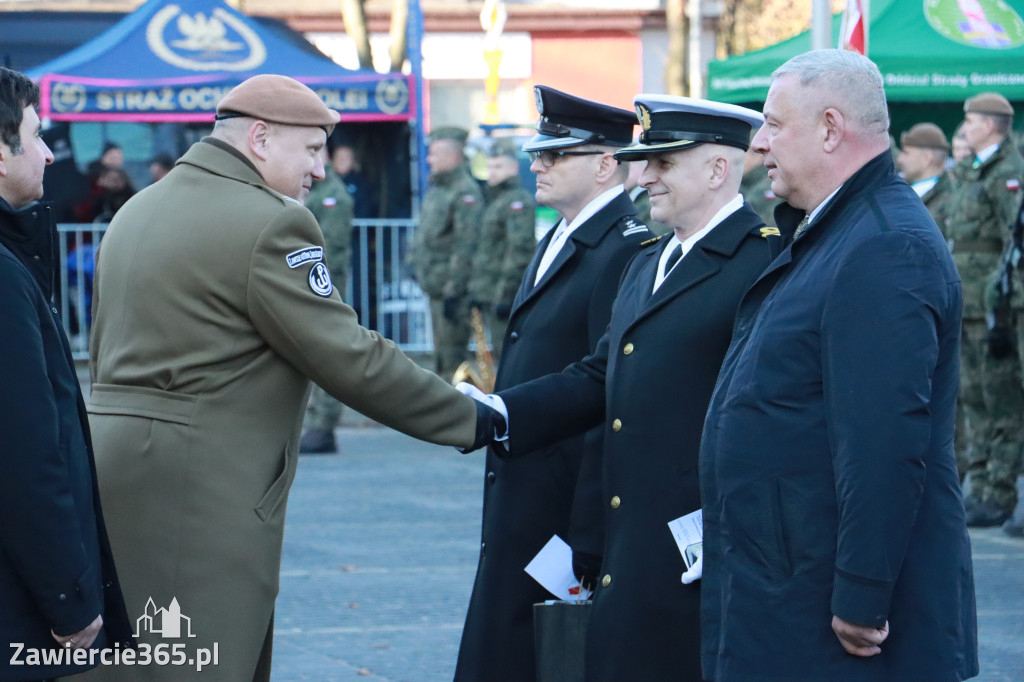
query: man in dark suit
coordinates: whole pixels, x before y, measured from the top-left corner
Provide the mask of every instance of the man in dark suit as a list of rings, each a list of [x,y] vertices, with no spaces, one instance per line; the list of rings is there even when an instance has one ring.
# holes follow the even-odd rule
[[[715,681],[842,680],[846,682],[965,679],[978,674],[976,617],[970,546],[953,449],[963,295],[960,279],[945,241],[916,193],[894,173],[882,76],[876,66],[860,54],[838,50],[816,50],[793,58],[774,72],[764,109],[766,122],[751,143],[764,157],[774,193],[786,200],[774,213],[782,232],[796,226],[794,239],[750,288],[740,304],[735,332],[708,410],[699,456],[704,528],[704,568],[702,601],[703,677]]]
[[[636,209],[622,186],[628,170],[613,157],[614,152],[631,142],[635,118],[629,111],[578,98],[542,85],[534,88],[540,119],[537,134],[522,148],[532,156],[531,170],[537,175],[536,201],[559,211],[562,219],[540,242],[513,302],[496,379],[499,390],[553,372],[593,351],[608,324],[611,306],[623,267],[651,232],[634,217]],[[572,544],[586,542],[590,553],[599,553],[600,545],[569,528],[583,448],[596,447],[599,434],[592,434],[588,445],[583,435],[552,443],[517,462],[503,461],[492,448],[487,454],[481,553],[454,678],[459,682],[534,680],[532,605],[550,596],[523,569],[555,533]]]
[[[0,478],[0,644],[6,652],[0,659],[0,680],[34,680],[78,673],[99,665],[99,650],[133,646],[130,625],[114,566],[100,507],[92,448],[85,408],[66,337],[52,300],[57,236],[52,205],[42,201],[44,170],[55,158],[41,136],[41,125],[35,109],[41,100],[38,87],[20,73],[0,67],[0,293]]]
[[[562,371],[498,393],[510,416],[509,461],[515,465],[552,440],[604,421],[604,447],[584,469],[597,475],[597,507],[586,510],[604,523],[603,559],[588,626],[585,651],[585,673],[587,682],[634,680],[700,680],[699,583],[679,580],[687,567],[667,523],[700,509],[697,456],[704,413],[732,332],[732,322],[740,297],[781,247],[777,229],[767,227],[739,194],[744,154],[752,129],[761,125],[761,114],[741,107],[673,96],[640,95],[634,100],[643,131],[638,144],[615,153],[622,161],[647,160],[639,182],[651,195],[652,217],[674,230],[637,255],[626,268],[613,308],[610,324],[594,353]]]

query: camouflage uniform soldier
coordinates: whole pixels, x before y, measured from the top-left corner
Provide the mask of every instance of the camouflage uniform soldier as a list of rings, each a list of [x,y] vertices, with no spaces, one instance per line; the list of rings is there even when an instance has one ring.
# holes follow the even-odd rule
[[[968,468],[964,489],[968,526],[998,526],[1011,514],[1016,502],[1015,480],[1024,441],[1024,391],[1021,384],[1021,362],[1014,347],[1017,343],[1015,325],[1020,316],[1019,293],[1013,302],[996,294],[995,282],[1000,276],[1002,254],[1007,246],[1010,228],[1021,201],[1020,185],[1024,175],[1024,160],[1014,145],[1006,143],[1014,111],[1008,101],[997,93],[985,93],[966,100],[963,134],[978,155],[970,167],[965,169],[947,205],[946,233],[963,283],[964,300],[960,398],[965,418],[968,455]]]
[[[444,378],[449,378],[464,359],[471,331],[469,316],[467,291],[477,244],[483,205],[482,193],[465,165],[464,147],[468,132],[458,128],[446,127],[432,133],[426,161],[431,171],[430,179],[431,187],[424,196],[419,225],[410,244],[409,262],[422,289],[429,298],[434,340],[435,371]]]
[[[771,189],[771,180],[768,176],[768,171],[763,165],[763,156],[749,147],[744,156],[744,172],[740,187],[740,193],[767,225],[774,226],[774,207],[781,202]]]
[[[915,125],[900,135],[901,149],[896,156],[896,165],[917,195],[921,198],[933,219],[946,237],[946,211],[953,184],[951,173],[945,171],[951,146],[941,129],[933,123],[923,122]],[[963,407],[958,401],[954,444],[958,469],[961,479],[966,473],[968,465],[966,430]]]
[[[501,139],[494,142],[488,153],[488,205],[483,214],[481,235],[470,285],[470,297],[479,309],[490,332],[495,362],[499,357],[513,301],[536,248],[535,223],[536,204],[532,194],[523,187],[519,175],[519,161],[516,147],[511,140]]]
[[[354,200],[335,172],[327,172],[324,180],[313,185],[305,201],[306,207],[315,215],[324,237],[324,256],[333,282],[339,287],[344,299],[344,289],[351,261],[351,244],[354,210]],[[328,453],[337,451],[334,432],[342,413],[342,404],[314,383],[307,407],[303,433],[300,442],[300,453]]]

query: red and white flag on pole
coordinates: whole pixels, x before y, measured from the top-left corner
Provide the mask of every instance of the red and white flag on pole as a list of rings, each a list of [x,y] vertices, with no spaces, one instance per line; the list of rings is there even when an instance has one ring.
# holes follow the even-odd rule
[[[843,15],[840,34],[839,45],[840,49],[850,50],[866,56],[868,51],[868,28],[869,0],[847,0]]]

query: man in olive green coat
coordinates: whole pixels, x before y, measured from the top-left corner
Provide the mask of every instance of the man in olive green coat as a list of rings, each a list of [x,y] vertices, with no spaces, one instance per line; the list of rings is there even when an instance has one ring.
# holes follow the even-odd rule
[[[337,174],[329,171],[325,165],[325,179],[313,183],[305,203],[318,222],[324,237],[324,256],[332,280],[340,290],[342,300],[346,300],[344,287],[347,281],[350,267],[354,208],[355,201]],[[342,403],[333,398],[319,386],[313,385],[308,403],[300,445],[300,453],[334,453],[337,449],[334,432],[342,413]],[[327,164],[326,148],[321,151]]]
[[[355,312],[341,301],[323,259],[323,239],[314,217],[301,203],[312,182],[325,176],[319,151],[338,118],[311,89],[285,76],[263,75],[244,81],[220,101],[214,133],[192,146],[165,178],[136,195],[116,216],[103,240],[96,276],[97,305],[90,350],[93,390],[89,405],[101,497],[130,617],[139,617],[139,645],[180,644],[188,658],[216,647],[219,662],[197,674],[192,666],[102,666],[96,680],[191,680],[234,682],[269,679],[273,624],[287,496],[295,473],[299,433],[311,379],[337,398],[372,418],[421,439],[467,448],[477,439],[475,403],[407,358],[389,341],[357,324]],[[193,637],[167,641],[154,632],[164,609],[184,617]]]
[[[960,401],[965,417],[968,465],[964,488],[967,525],[979,527],[999,525],[1010,515],[1016,502],[1015,482],[1024,443],[1024,391],[1021,384],[1021,363],[1015,347],[1018,343],[1016,324],[1022,319],[1019,292],[1011,300],[995,295],[995,284],[1000,275],[1002,256],[1008,246],[1009,230],[1021,201],[1021,184],[1024,180],[1024,159],[1008,138],[1014,111],[1007,99],[996,93],[983,93],[965,101],[964,137],[978,155],[970,167],[961,167],[957,185],[947,203],[945,232],[962,280],[964,293]]]
[[[520,166],[517,147],[511,139],[499,139],[494,142],[488,152],[487,166],[488,174],[487,185],[488,203],[483,215],[481,233],[470,284],[470,301],[479,309],[490,334],[495,363],[500,359],[501,348],[515,296],[536,248],[535,224],[536,204],[532,193],[524,188],[519,174]]]
[[[429,298],[434,341],[435,369],[442,378],[450,379],[457,368],[467,357],[467,348],[471,330],[469,313],[468,286],[478,239],[484,202],[480,188],[470,174],[465,162],[464,149],[467,133],[460,128],[446,127],[432,133],[426,160],[430,170],[430,187],[424,196],[419,224],[411,240],[409,260],[421,289]]]

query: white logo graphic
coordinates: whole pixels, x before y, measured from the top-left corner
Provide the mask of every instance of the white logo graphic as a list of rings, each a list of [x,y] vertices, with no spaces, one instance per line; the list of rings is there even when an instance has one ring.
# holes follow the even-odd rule
[[[333,290],[333,286],[328,269],[324,263],[320,262],[314,265],[309,274],[309,284],[314,293],[324,297],[329,297]]]
[[[183,13],[179,5],[169,4],[155,14],[147,27],[146,36],[150,48],[157,57],[177,67],[197,71],[213,71],[218,70],[241,71],[255,69],[266,60],[266,47],[257,34],[241,19],[223,8],[215,8],[208,16],[200,12],[192,16]],[[169,26],[176,16],[175,29],[181,37],[168,40]],[[233,33],[232,37],[240,38],[243,43],[229,38],[229,28]]]
[[[191,630],[191,618],[183,615],[177,599],[173,598],[168,608],[161,608],[157,609],[151,596],[144,609],[144,614],[137,619],[137,625],[134,635],[137,639],[144,631],[153,634],[158,634],[166,638],[196,637]],[[184,622],[184,634],[182,634],[182,626]]]
[[[394,80],[383,80],[378,82],[375,91],[375,97],[378,108],[384,113],[389,114],[394,114],[401,113],[405,108],[408,102],[409,95],[408,86],[404,80],[396,79]]]
[[[69,113],[79,112],[85,109],[87,101],[87,94],[85,88],[81,85],[77,84],[59,83],[54,83],[51,92],[51,105],[55,111]]]

